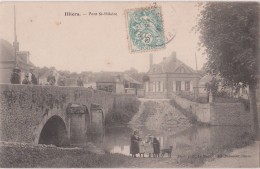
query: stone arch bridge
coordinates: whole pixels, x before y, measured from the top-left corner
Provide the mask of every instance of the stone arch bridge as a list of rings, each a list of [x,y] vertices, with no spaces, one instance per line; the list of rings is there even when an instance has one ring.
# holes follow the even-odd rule
[[[25,85],[0,84],[0,135],[1,141],[18,142],[41,144],[52,144],[60,146],[68,144],[71,142],[76,141],[74,139],[83,135],[89,132],[100,132],[103,127],[105,117],[109,109],[113,107],[116,103],[116,95],[101,91],[78,87],[39,86]],[[123,97],[134,97],[133,95],[125,96]]]

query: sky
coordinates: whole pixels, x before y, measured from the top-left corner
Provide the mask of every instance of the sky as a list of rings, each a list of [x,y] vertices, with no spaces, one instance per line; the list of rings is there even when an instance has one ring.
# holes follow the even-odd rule
[[[149,68],[149,55],[153,54],[154,63],[158,63],[162,61],[164,57],[170,56],[173,51],[176,51],[177,58],[195,70],[195,52],[197,56],[198,70],[202,67],[206,59],[198,49],[199,35],[192,31],[192,27],[196,25],[199,11],[194,2],[157,2],[157,6],[161,6],[163,20],[164,30],[166,37],[169,33],[175,34],[175,38],[162,49],[155,51],[150,51],[134,53],[129,52],[128,40],[127,23],[125,15],[125,10],[149,7],[154,4],[150,2],[51,2],[17,2],[15,3],[7,2],[0,4],[0,38],[4,39],[12,43],[14,40],[14,18],[13,9],[14,3],[16,8],[16,15],[17,37],[20,44],[20,50],[30,52],[30,60],[37,66],[41,67],[45,66],[49,67],[53,66],[59,70],[68,70],[72,72],[93,71],[91,72],[108,71],[122,71],[130,69],[132,67],[136,69],[140,72],[147,72]],[[93,13],[97,12],[111,12],[118,14],[115,16],[89,16],[89,12]],[[65,16],[65,12],[74,12],[88,15],[74,16]]]

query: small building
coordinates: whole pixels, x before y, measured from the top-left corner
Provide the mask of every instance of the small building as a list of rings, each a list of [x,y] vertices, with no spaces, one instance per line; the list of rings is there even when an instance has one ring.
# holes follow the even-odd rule
[[[133,78],[127,74],[123,73],[113,73],[110,72],[106,73],[101,73],[103,74],[98,76],[96,83],[96,88],[99,90],[101,90],[118,94],[134,94],[140,96],[140,97],[144,95],[144,92],[142,88],[142,83]]]
[[[141,97],[144,95],[144,90],[142,88],[142,83],[136,80],[127,74],[123,74],[123,80],[125,91],[125,93],[129,94],[133,94],[137,95]]]
[[[153,59],[151,54],[150,57],[150,68],[148,72],[147,73],[148,79],[145,83],[145,97],[148,98],[171,98],[173,93],[178,93],[179,91],[183,91],[193,93],[198,93],[198,82],[200,78],[200,74],[187,65],[185,64],[181,61],[177,59],[176,52],[172,52],[172,53],[169,57],[165,57],[161,63],[157,64],[152,63]]]
[[[121,76],[120,75],[114,76],[112,75],[108,76],[104,74],[105,75],[103,75],[99,77],[98,78],[96,82],[96,86],[97,90],[102,90],[108,92],[119,94],[124,94],[125,92],[123,81]]]
[[[10,79],[12,71],[16,65],[16,63],[21,70],[21,79],[23,79],[25,74],[29,72],[30,68],[34,67],[34,66],[30,61],[29,56],[29,52],[27,51],[19,51],[19,46],[16,47],[17,49],[15,50],[15,46],[14,46],[7,41],[3,39],[0,39],[0,70],[1,72],[0,83],[10,83]],[[19,45],[19,43],[17,42],[13,44]],[[17,61],[16,62],[16,58],[14,57],[17,57]],[[15,56],[15,52],[16,50],[16,56]]]
[[[10,83],[10,79],[12,71],[13,71],[14,67],[18,66],[21,71],[21,80],[24,78],[25,74],[29,72],[30,68],[34,67],[34,65],[30,62],[29,55],[30,55],[29,51],[20,51],[19,48],[19,43],[17,39],[16,28],[16,18],[15,7],[14,9],[14,40],[13,45],[11,44],[7,41],[3,39],[0,39],[0,72],[1,70],[0,79],[0,83]]]

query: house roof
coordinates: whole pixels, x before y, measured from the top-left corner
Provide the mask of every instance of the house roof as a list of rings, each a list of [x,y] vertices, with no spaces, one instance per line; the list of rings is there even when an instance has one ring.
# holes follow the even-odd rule
[[[212,80],[214,76],[208,74],[204,76],[199,80],[200,85],[201,84],[205,84],[211,82],[211,80]],[[218,75],[217,75],[214,77],[218,80],[219,80],[222,78]]]
[[[128,74],[120,73],[115,73],[107,72],[109,73],[104,73],[97,75],[97,82],[102,82],[113,83],[122,82],[124,80],[134,84],[142,84],[142,83],[136,80],[129,75]]]
[[[125,80],[131,83],[136,84],[142,84],[142,83],[136,80],[127,74],[124,74],[123,76],[124,80]]]
[[[101,82],[114,83],[119,82],[119,80],[117,76],[113,75],[103,74],[99,74],[101,75],[98,75],[96,82],[100,82],[103,83]]]
[[[14,49],[12,45],[7,41],[3,39],[0,39],[0,61],[13,61],[15,60],[14,53]]]
[[[169,57],[165,58],[164,59],[161,63],[152,65],[148,72],[148,74],[153,74],[170,73],[196,73],[192,68],[185,64],[181,61],[177,59],[176,54],[174,51]]]

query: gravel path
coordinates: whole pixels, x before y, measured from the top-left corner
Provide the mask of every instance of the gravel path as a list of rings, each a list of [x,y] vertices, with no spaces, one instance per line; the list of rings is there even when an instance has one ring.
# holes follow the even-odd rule
[[[259,168],[260,163],[259,162],[259,156],[260,151],[259,142],[255,142],[255,143],[248,146],[242,148],[236,149],[230,153],[222,157],[216,158],[212,161],[209,161],[205,163],[202,167],[207,168],[216,168],[214,167],[221,168]]]

